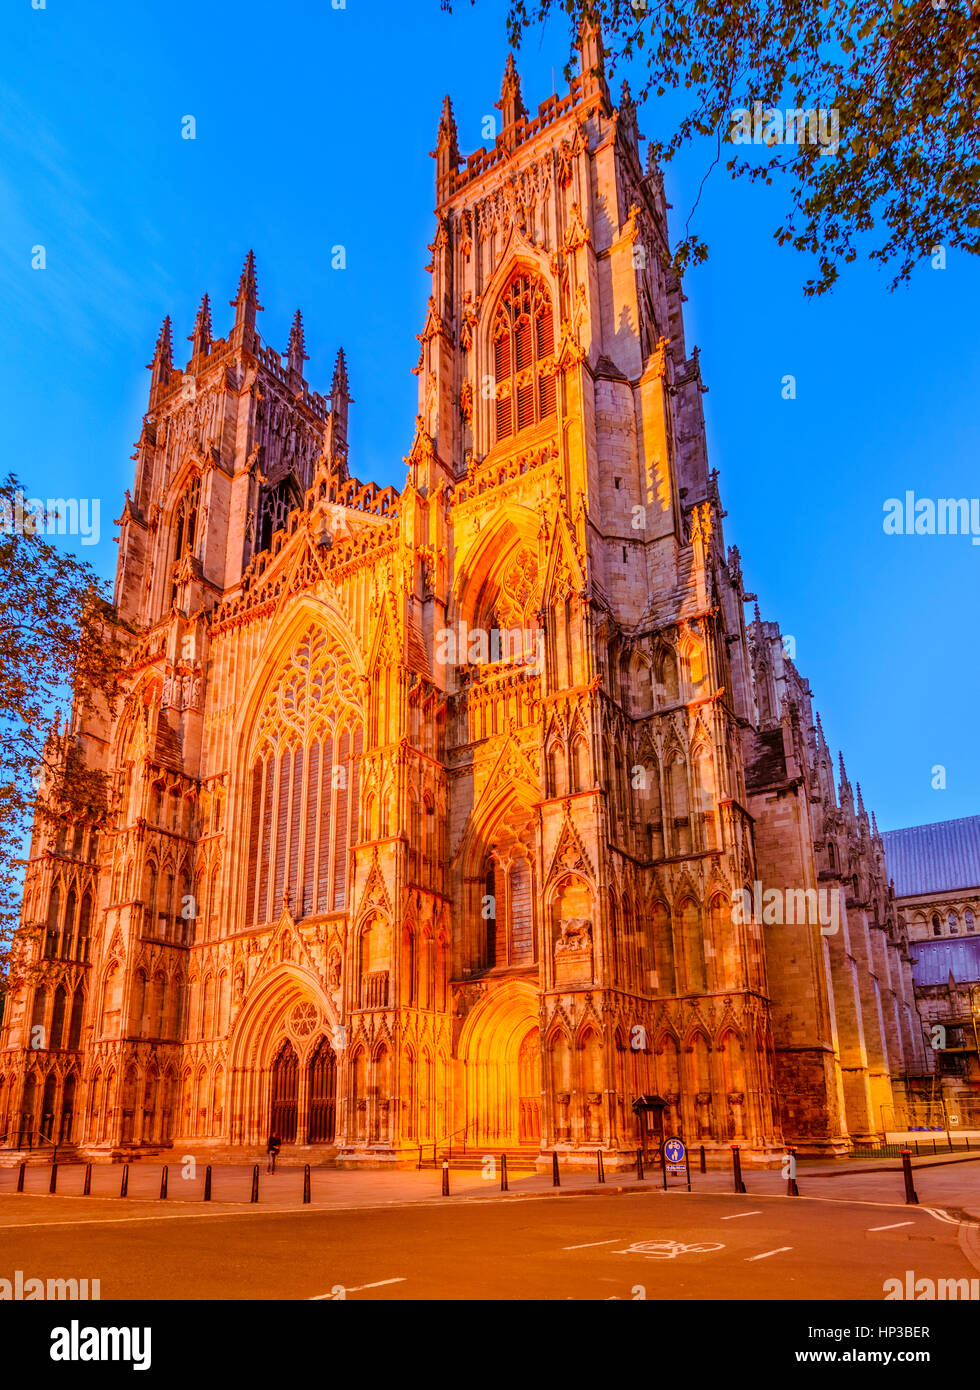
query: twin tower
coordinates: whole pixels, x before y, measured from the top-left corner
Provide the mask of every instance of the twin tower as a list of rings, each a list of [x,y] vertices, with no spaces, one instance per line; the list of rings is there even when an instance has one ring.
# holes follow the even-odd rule
[[[215,340],[205,299],[184,371],[174,369],[169,322],[157,343],[133,489],[122,510],[115,600],[126,654],[122,701],[113,713],[79,704],[60,746],[75,742],[112,782],[108,821],[35,831],[16,948],[16,983],[0,1033],[0,1133],[12,1150],[39,1133],[98,1157],[168,1149],[242,1157],[278,1131],[288,1151],[324,1162],[415,1163],[420,1145],[561,1154],[566,1162],[625,1161],[642,1136],[673,1132],[721,1156],[732,1141],[763,1162],[789,1144],[832,1155],[880,1132],[924,1062],[906,942],[895,920],[880,838],[842,772],[839,789],[808,690],[774,623],[749,621],[738,551],[724,548],[717,476],[707,465],[698,356],[685,348],[680,280],[671,269],[662,177],[641,159],[637,115],[627,87],[612,105],[598,29],[585,27],[572,88],[528,113],[512,58],[505,69],[497,141],[462,160],[448,97],[437,134],[432,286],[420,339],[418,415],[402,491],[361,482],[348,470],[348,373],[341,353],[328,397],[308,387],[300,316],[284,357],[260,341],[255,261],[246,261],[227,338]]]

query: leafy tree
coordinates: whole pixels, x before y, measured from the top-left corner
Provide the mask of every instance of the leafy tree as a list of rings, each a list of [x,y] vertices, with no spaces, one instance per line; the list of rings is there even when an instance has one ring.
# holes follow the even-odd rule
[[[11,939],[19,918],[19,888],[26,837],[35,811],[43,825],[103,824],[108,810],[108,781],[102,770],[88,765],[74,712],[99,706],[114,708],[119,652],[118,632],[105,588],[87,563],[44,538],[49,516],[32,511],[15,476],[9,475],[0,484],[0,986],[7,975]]]
[[[909,278],[915,266],[942,246],[980,253],[979,67],[980,0],[678,0],[509,0],[508,35],[515,48],[530,24],[565,11],[577,36],[582,19],[591,13],[601,21],[608,52],[607,76],[625,59],[645,61],[647,72],[640,98],[681,88],[690,93],[685,114],[669,138],[650,141],[655,158],[666,164],[694,136],[710,137],[732,175],[772,183],[778,172],[790,180],[789,208],[775,234],[777,241],[817,255],[819,273],[805,284],[806,295],[823,294],[835,284],[842,264],[856,259],[859,248],[894,272],[891,288]],[[738,143],[732,143],[733,113],[758,101],[770,108],[835,112],[841,139],[835,154],[818,141],[773,144],[763,158],[747,159]],[[677,267],[705,260],[708,246],[688,232],[675,251]]]

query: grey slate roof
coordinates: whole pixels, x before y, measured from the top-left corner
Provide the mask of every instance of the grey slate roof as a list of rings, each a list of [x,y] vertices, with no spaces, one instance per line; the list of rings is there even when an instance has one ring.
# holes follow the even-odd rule
[[[888,874],[893,879],[897,898],[980,887],[980,815],[942,822],[909,827],[882,833]]]

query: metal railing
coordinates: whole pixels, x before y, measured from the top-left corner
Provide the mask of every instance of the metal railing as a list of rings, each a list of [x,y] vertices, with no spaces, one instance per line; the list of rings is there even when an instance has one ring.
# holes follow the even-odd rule
[[[453,1140],[460,1135],[464,1136],[461,1152],[466,1154],[466,1137],[471,1129],[475,1129],[475,1122],[469,1122],[467,1125],[431,1144],[432,1156],[431,1162],[433,1167],[438,1166],[438,1152],[448,1143],[448,1149],[445,1153],[446,1158],[451,1162],[453,1154]],[[419,1144],[419,1158],[417,1166],[418,1171],[422,1168],[425,1161],[424,1156],[429,1144]]]

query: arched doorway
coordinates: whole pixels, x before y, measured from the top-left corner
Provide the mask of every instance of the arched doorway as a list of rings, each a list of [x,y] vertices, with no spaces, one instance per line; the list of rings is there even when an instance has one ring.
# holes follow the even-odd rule
[[[288,1038],[282,1045],[274,1061],[272,1071],[272,1096],[270,1132],[278,1135],[283,1142],[295,1142],[297,1129],[298,1075],[298,1057]]]
[[[467,1143],[484,1144],[505,1148],[541,1145],[541,1085],[540,1042],[537,1022],[538,1004],[535,989],[523,982],[512,981],[492,991],[469,1015],[459,1040],[458,1055],[462,1085],[456,1088],[462,1107],[457,1109],[456,1129],[466,1125]]]
[[[336,1056],[326,1037],[321,1037],[312,1055],[309,1065],[309,1099],[308,1142],[313,1143],[330,1143],[334,1140],[336,1129],[336,1079],[337,1075]]]
[[[334,1108],[334,1134],[339,1126],[337,1093],[343,1082],[327,1042],[337,1023],[336,1013],[313,976],[288,961],[261,979],[248,994],[235,1022],[225,1075],[227,1088],[222,1100],[223,1127],[233,1145],[263,1146],[275,1129],[284,1142],[328,1142],[331,1100]],[[320,1077],[312,1078],[314,1058],[320,1046]],[[314,1139],[310,1121],[324,1138]]]

